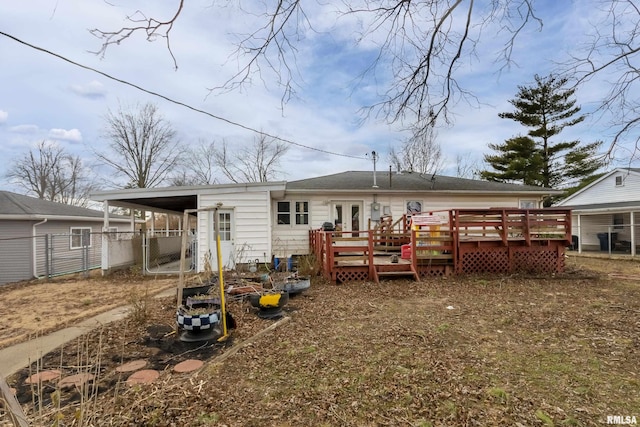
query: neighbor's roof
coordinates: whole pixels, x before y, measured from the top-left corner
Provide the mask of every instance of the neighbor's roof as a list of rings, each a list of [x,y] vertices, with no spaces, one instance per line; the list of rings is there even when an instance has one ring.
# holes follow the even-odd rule
[[[586,213],[594,213],[617,212],[627,212],[630,210],[636,210],[640,208],[640,201],[627,201],[623,202],[597,203],[592,204],[574,205],[567,205],[566,207],[571,209],[575,214]],[[562,208],[566,206],[553,206]]]
[[[622,173],[631,173],[640,175],[640,168],[616,168],[604,174],[599,178],[562,200],[555,204],[555,206],[562,207],[573,207],[570,202],[579,195],[587,191],[601,182],[605,180],[609,177],[615,174]],[[579,208],[583,208],[585,206],[579,206]],[[637,201],[632,203],[638,204]]]
[[[66,204],[49,201],[5,191],[0,191],[0,218],[25,219],[42,219],[47,218],[97,220],[102,220],[105,214],[101,211],[74,206]],[[121,216],[109,215],[113,219],[129,219]]]
[[[349,190],[379,192],[384,191],[433,192],[452,192],[517,193],[561,194],[561,191],[542,187],[485,181],[437,175],[423,174],[412,172],[376,172],[375,177],[377,188],[373,186],[374,175],[372,171],[349,171],[341,173],[289,182],[286,185],[287,191],[307,190],[312,191],[345,191]]]

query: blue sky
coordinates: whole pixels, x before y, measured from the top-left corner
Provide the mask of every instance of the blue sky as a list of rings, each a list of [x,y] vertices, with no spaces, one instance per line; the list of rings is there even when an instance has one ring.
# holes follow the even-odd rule
[[[125,17],[141,9],[163,18],[171,15],[173,2],[84,0],[36,0],[25,2],[0,2],[0,30],[88,66],[230,120],[302,144],[362,159],[327,154],[292,146],[282,163],[286,181],[345,171],[373,169],[371,160],[364,155],[374,150],[381,154],[378,169],[389,169],[386,153],[407,136],[400,123],[390,124],[374,117],[361,121],[360,108],[378,100],[391,75],[383,67],[373,76],[357,79],[363,67],[375,58],[376,37],[357,45],[354,35],[363,27],[353,16],[337,20],[327,4],[308,3],[316,32],[306,32],[299,46],[297,96],[282,107],[280,90],[267,70],[249,86],[234,92],[209,94],[207,89],[221,84],[236,70],[237,62],[232,58],[234,34],[246,33],[257,17],[240,13],[230,2],[226,7],[215,7],[205,0],[190,0],[172,33],[172,48],[180,68],[176,70],[162,40],[149,43],[139,35],[109,49],[103,59],[89,52],[99,48],[101,42],[88,33],[91,28],[116,29],[125,24]],[[3,65],[0,69],[0,152],[0,175],[4,175],[11,162],[43,140],[53,140],[91,165],[92,151],[106,144],[101,135],[107,110],[117,110],[119,103],[129,105],[155,102],[166,119],[171,122],[184,146],[203,140],[227,141],[231,146],[250,143],[254,137],[252,133],[159,99],[42,53],[0,35],[0,51]],[[498,113],[511,110],[508,101],[517,93],[517,86],[532,83],[534,74],[547,75],[554,63],[566,57],[584,36],[593,9],[580,2],[539,2],[537,12],[544,21],[543,31],[532,25],[521,37],[513,54],[514,65],[499,72],[495,59],[504,41],[496,28],[487,27],[475,57],[467,58],[458,73],[459,82],[477,96],[478,104],[456,103],[453,125],[436,131],[447,162],[441,173],[452,174],[456,155],[466,155],[472,160],[480,160],[491,142],[501,142],[525,130],[515,123],[498,118]],[[609,138],[605,118],[597,122],[590,119],[563,134],[564,139],[580,138],[585,142]],[[601,82],[593,81],[576,93],[584,112],[592,111],[604,90]],[[3,179],[3,188],[18,190]],[[104,171],[95,166],[97,175]]]

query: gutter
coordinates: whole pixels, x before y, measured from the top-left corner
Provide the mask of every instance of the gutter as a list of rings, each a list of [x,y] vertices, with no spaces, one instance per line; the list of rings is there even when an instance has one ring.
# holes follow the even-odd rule
[[[36,231],[36,227],[43,224],[47,223],[48,219],[46,218],[41,221],[32,225],[32,240],[33,244],[32,265],[33,271],[32,269],[33,276],[37,278],[42,278],[37,275],[37,242],[36,238],[37,236]],[[45,253],[45,257],[49,255]]]
[[[525,196],[540,195],[544,196],[549,195],[557,195],[562,194],[562,190],[553,190],[549,189],[517,191],[517,190],[500,191],[494,190],[487,191],[483,190],[434,190],[426,189],[414,190],[392,189],[343,189],[339,190],[321,189],[288,189],[285,196],[295,194],[322,194],[326,193],[335,194],[355,193],[380,194],[415,194],[426,194],[474,195],[478,194],[483,195],[516,195]]]
[[[56,216],[48,215],[47,219],[55,220],[76,221],[99,222],[103,222],[103,217],[67,216]],[[41,220],[44,216],[42,214],[22,215],[12,215],[0,214],[0,219],[9,220]],[[126,223],[130,222],[130,218],[121,218],[123,217],[114,218],[110,217],[110,222],[119,222]]]

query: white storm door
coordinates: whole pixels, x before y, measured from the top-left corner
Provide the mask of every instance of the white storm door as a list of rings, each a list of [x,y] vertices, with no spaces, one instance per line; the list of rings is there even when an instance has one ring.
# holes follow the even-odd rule
[[[235,268],[234,251],[234,221],[233,210],[218,210],[217,213],[218,226],[220,241],[220,246],[223,268],[230,269]],[[211,265],[215,274],[219,269],[218,268],[215,234],[215,225],[212,221],[211,226]]]

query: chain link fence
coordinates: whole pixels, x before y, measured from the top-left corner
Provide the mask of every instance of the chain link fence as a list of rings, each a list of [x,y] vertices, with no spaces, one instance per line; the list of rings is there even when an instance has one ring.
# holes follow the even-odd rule
[[[75,273],[81,273],[88,277],[90,270],[102,268],[102,236],[107,237],[108,259],[106,270],[114,270],[138,266],[146,273],[159,274],[179,274],[182,243],[182,231],[156,232],[122,232],[112,231],[104,233],[80,229],[76,232],[23,237],[0,238],[0,284],[8,283],[37,278],[46,278]],[[185,272],[196,270],[197,248],[195,236],[189,233]]]
[[[83,273],[88,276],[90,269],[101,268],[101,233],[93,233],[83,229],[76,233],[54,234],[0,239],[0,284],[14,282],[36,278],[47,278],[74,273]]]

